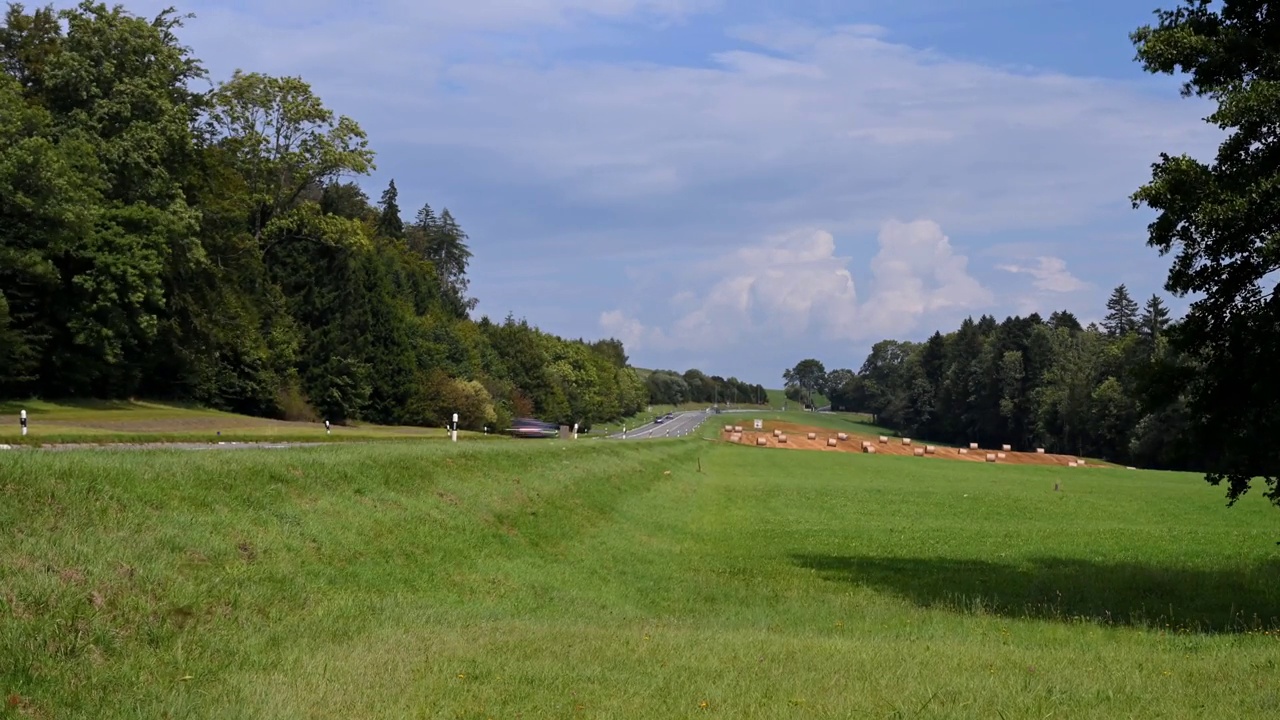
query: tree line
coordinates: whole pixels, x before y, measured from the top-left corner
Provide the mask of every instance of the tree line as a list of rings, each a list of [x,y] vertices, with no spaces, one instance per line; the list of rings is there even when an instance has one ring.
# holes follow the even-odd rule
[[[682,374],[669,370],[656,370],[648,374],[644,379],[650,401],[655,404],[712,403],[743,405],[768,405],[767,390],[761,385],[751,385],[734,377],[724,378],[714,375],[709,376],[697,369],[691,369]]]
[[[500,322],[469,319],[477,300],[468,296],[469,239],[451,212],[424,204],[406,223],[393,180],[374,204],[352,179],[374,172],[374,153],[357,121],[329,110],[303,79],[238,71],[206,92],[191,89],[208,74],[178,36],[184,19],[169,10],[150,20],[88,0],[71,9],[8,7],[0,31],[0,396],[186,399],[224,410],[261,416],[439,426],[457,411],[464,428],[505,427],[512,416],[535,415],[555,422],[589,424],[639,412],[649,395],[617,339],[592,342],[559,338],[510,315]]]
[[[1084,327],[1070,311],[1054,312],[1046,319],[1037,314],[998,321],[993,317],[968,318],[952,333],[936,332],[924,342],[885,340],[876,343],[860,368],[827,371],[820,361],[809,358],[788,371],[788,376],[828,395],[834,409],[870,413],[875,422],[905,435],[955,444],[977,442],[989,447],[1007,443],[1023,451],[1043,446],[1049,452],[1083,455],[1153,468],[1203,469],[1210,453],[1194,443],[1196,425],[1169,372],[1186,361],[1169,343],[1169,333],[1177,328],[1163,300],[1155,294],[1141,308],[1123,284],[1112,292],[1103,324]]]

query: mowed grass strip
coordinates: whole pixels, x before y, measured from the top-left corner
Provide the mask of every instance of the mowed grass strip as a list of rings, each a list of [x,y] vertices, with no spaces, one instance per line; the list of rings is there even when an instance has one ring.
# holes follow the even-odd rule
[[[1274,511],[1252,496],[1228,511],[1217,491],[1189,475],[913,462],[907,458],[768,452],[696,441],[530,443],[339,446],[275,452],[8,453],[0,456],[0,687],[11,716],[274,718],[317,717],[1025,717],[1264,717],[1280,712],[1276,674],[1280,589],[1275,580]]]
[[[111,444],[131,444],[165,442],[327,442],[444,438],[447,434],[443,428],[381,426],[356,423],[332,427],[332,434],[326,433],[323,422],[295,422],[245,416],[188,405],[141,401],[93,401],[53,402],[36,400],[0,402],[0,444],[28,445],[90,443]],[[28,411],[29,431],[27,436],[20,435],[19,412],[24,409]]]

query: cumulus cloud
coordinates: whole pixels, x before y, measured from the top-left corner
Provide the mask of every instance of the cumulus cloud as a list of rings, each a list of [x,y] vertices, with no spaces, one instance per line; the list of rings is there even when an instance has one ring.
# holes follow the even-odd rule
[[[864,264],[870,271],[870,293],[860,302],[851,269],[858,259],[838,254],[834,235],[822,229],[805,229],[777,235],[738,250],[706,267],[706,275],[715,279],[704,294],[684,290],[680,295],[687,305],[669,326],[648,325],[616,308],[600,315],[600,328],[636,348],[697,350],[765,339],[778,343],[813,335],[827,341],[865,340],[912,330],[919,321],[947,310],[971,310],[991,304],[993,295],[968,273],[966,256],[956,254],[939,224],[925,219],[907,223],[889,220],[880,229],[877,254]]]
[[[997,269],[1017,274],[1027,274],[1033,277],[1033,286],[1038,290],[1055,293],[1069,293],[1085,289],[1090,286],[1067,270],[1067,263],[1062,259],[1055,257],[1042,256],[1035,259],[1036,265],[1004,264],[998,265]]]

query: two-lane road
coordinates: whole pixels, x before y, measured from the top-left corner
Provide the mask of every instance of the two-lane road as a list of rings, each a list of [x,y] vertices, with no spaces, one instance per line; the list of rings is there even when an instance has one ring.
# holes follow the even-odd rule
[[[650,423],[633,428],[628,428],[625,434],[619,433],[609,436],[612,439],[625,439],[629,440],[648,439],[653,439],[684,436],[696,430],[712,414],[704,411],[677,412],[673,418],[660,423]]]

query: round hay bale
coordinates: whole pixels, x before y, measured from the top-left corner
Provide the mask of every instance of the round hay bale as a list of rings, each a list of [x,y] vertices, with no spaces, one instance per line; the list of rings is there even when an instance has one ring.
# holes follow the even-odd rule
[[[847,433],[839,433],[837,436],[839,441],[846,441],[850,438],[849,437]]]
[[[827,442],[827,446],[830,447],[835,447],[839,444],[835,438],[829,438]]]
[[[958,450],[958,453],[962,455],[967,455],[970,451],[966,448],[962,448]]]
[[[922,457],[926,454],[924,448],[916,447],[913,452],[914,456],[918,457]]]
[[[786,443],[787,441],[787,436],[784,434],[780,434],[777,438],[778,442],[781,443]]]
[[[734,426],[730,425],[725,425],[724,428],[724,432],[733,432],[734,428]]]
[[[1036,448],[1036,453],[1039,454],[1045,454],[1045,449],[1043,448]]]
[[[764,437],[758,437],[756,442],[757,446],[767,446],[767,439]]]
[[[1074,461],[1071,461],[1067,463],[1069,468],[1074,468],[1078,467],[1078,463]]]
[[[735,433],[730,436],[730,441],[736,443],[741,442],[742,438],[741,434]]]
[[[863,449],[864,453],[869,454],[877,454],[877,448],[869,443],[864,445]]]
[[[924,450],[926,454],[936,454],[936,447],[931,445],[927,445]]]
[[[817,438],[817,433],[811,432],[807,434],[807,439],[810,440],[816,440]]]
[[[887,436],[880,435],[878,439],[881,444],[887,444],[888,440]]]
[[[905,438],[905,436],[902,440],[902,445],[905,446],[909,446],[912,444],[912,440],[909,438]]]
[[[978,443],[972,442],[968,445],[970,450],[975,450],[979,449],[979,447]]]
[[[997,458],[1002,460],[1007,458],[1006,453],[1002,452],[1001,453],[997,453]]]
[[[735,432],[742,432],[743,430],[742,426],[734,426],[734,428],[733,428]]]
[[[782,434],[782,430],[778,429],[775,429],[772,434],[776,437],[780,437]]]
[[[991,453],[987,453],[985,457],[987,463],[996,463],[996,458],[995,454]]]
[[[1012,450],[1011,445],[1007,444],[1003,444],[1005,445],[1002,445],[1002,450],[1006,452],[1010,452]]]

